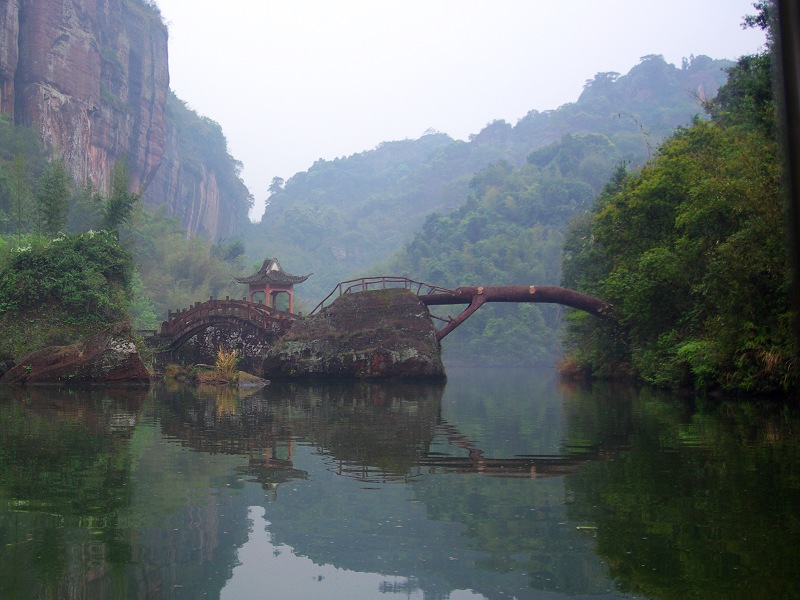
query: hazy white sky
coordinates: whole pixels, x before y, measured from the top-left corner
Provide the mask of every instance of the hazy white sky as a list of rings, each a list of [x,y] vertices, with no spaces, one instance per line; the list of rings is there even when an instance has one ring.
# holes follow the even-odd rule
[[[169,53],[172,90],[198,112],[220,123],[228,140],[230,153],[244,164],[242,175],[256,202],[250,218],[260,219],[272,177],[288,178],[322,158],[331,159],[374,148],[379,142],[418,137],[429,127],[463,140],[497,118],[514,124],[530,110],[549,110],[577,99],[586,80],[603,71],[626,72],[646,54],[660,54],[675,65],[690,54],[733,59],[762,47],[763,33],[740,29],[743,15],[753,13],[752,0],[401,0],[156,0],[170,29]]]

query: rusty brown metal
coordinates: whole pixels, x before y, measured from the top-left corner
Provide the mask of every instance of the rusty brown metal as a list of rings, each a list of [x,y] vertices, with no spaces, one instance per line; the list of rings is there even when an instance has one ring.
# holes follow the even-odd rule
[[[468,304],[467,308],[455,318],[450,320],[436,335],[439,341],[468,319],[480,306],[488,302],[506,302],[519,303],[523,302],[546,303],[554,303],[578,309],[602,318],[610,317],[612,305],[598,298],[556,286],[464,286],[451,291],[418,296],[421,301],[428,306],[441,305]]]

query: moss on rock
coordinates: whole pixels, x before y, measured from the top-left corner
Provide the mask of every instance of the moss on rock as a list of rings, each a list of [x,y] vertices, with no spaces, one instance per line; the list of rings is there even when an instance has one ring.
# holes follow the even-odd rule
[[[435,329],[427,307],[412,293],[402,288],[345,294],[318,314],[296,322],[290,331],[268,352],[263,364],[263,375],[269,378],[333,377],[371,379],[445,379],[445,373]]]

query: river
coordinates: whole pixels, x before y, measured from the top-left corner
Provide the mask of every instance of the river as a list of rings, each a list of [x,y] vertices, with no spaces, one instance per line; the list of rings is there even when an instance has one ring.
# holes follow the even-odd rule
[[[560,383],[548,372],[451,370],[447,384],[272,384],[256,392],[157,386],[147,390],[69,390],[0,388],[0,599],[199,599],[370,599],[743,598],[800,598],[800,416],[796,409],[768,401],[730,402],[692,399],[646,388],[604,384],[578,385]]]

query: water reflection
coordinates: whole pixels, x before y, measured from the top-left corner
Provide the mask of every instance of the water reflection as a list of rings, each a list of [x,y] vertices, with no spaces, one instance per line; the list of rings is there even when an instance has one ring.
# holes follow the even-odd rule
[[[377,384],[275,385],[248,394],[230,388],[71,392],[0,389],[0,598],[195,598],[280,597],[438,598],[673,597],[791,597],[800,591],[794,560],[800,545],[800,421],[792,410],[754,403],[696,405],[678,397],[625,387],[560,385],[533,372],[453,372],[446,386]]]
[[[800,544],[800,424],[795,410],[769,402],[701,403],[697,405],[646,389],[624,395],[631,399],[620,403],[620,390],[597,385],[592,390],[575,390],[569,394],[571,411],[569,422],[581,439],[593,441],[608,436],[609,425],[600,425],[611,404],[629,410],[628,449],[615,461],[591,462],[578,477],[567,479],[569,517],[594,524],[598,552],[606,561],[620,589],[660,598],[786,598],[800,595],[800,573],[793,567]]]
[[[130,556],[129,548],[121,539],[120,518],[131,502],[130,476],[131,458],[128,450],[145,392],[130,390],[112,395],[92,389],[80,395],[56,390],[22,390],[0,387],[0,552],[0,595],[5,598],[66,597],[88,596],[92,589],[104,594],[109,589],[96,583],[107,578],[117,565],[128,563]]]

